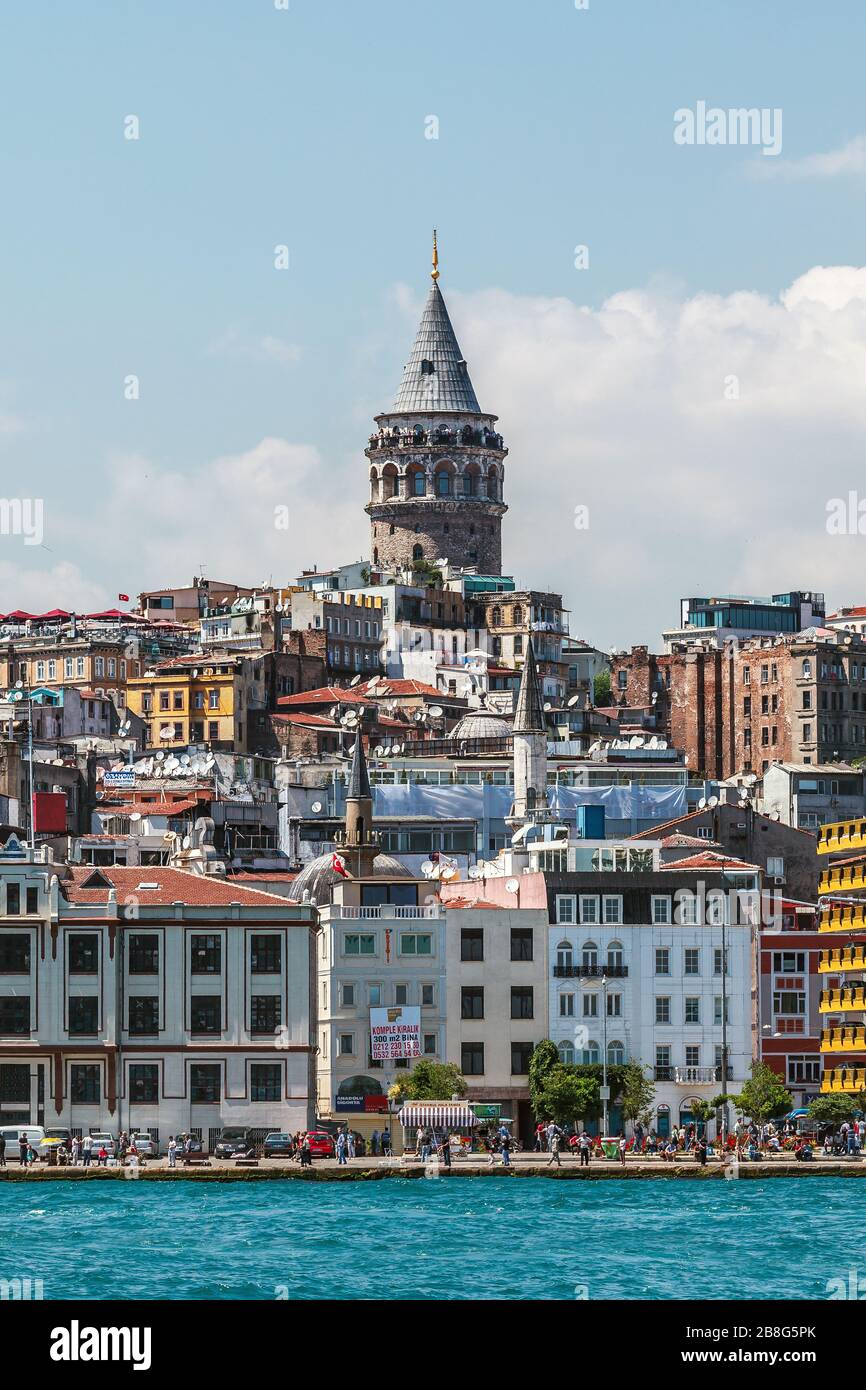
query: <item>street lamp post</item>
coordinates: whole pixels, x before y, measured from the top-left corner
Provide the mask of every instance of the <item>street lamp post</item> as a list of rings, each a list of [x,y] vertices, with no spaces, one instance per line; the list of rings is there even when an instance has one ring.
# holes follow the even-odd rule
[[[28,846],[32,851],[35,846],[34,805],[33,760],[33,726],[32,693],[28,688],[25,692],[23,680],[19,680],[13,688],[7,691],[6,696],[7,701],[14,704],[26,699],[28,707],[28,739],[27,743],[29,811],[27,824],[28,830]]]
[[[608,1100],[609,1094],[607,1069],[607,979],[606,973],[602,978],[603,1010],[603,1055],[602,1059],[603,1075],[602,1095],[603,1111],[603,1137],[606,1138],[608,1134]]]

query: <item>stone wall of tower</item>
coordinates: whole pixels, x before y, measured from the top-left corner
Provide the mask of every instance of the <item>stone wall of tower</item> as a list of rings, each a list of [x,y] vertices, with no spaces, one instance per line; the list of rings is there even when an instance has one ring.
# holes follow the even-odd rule
[[[371,555],[373,563],[389,569],[411,564],[419,549],[423,558],[433,563],[440,558],[448,558],[458,563],[476,567],[482,574],[501,574],[501,508],[494,505],[489,508],[479,502],[470,507],[458,500],[436,500],[428,500],[414,506],[410,501],[371,506]]]

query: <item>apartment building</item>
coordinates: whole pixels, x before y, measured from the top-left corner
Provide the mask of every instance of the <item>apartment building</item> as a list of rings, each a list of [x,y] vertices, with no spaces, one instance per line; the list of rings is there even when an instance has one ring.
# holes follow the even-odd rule
[[[489,660],[494,666],[515,669],[522,667],[531,639],[545,700],[561,701],[565,698],[568,682],[568,661],[562,652],[563,640],[568,634],[567,610],[563,609],[562,596],[553,593],[525,590],[513,590],[506,592],[472,592],[471,599],[467,593],[467,615],[471,626],[485,629]]]
[[[164,1143],[170,1133],[194,1132],[210,1147],[222,1126],[235,1123],[262,1130],[304,1128],[313,1118],[310,958],[316,923],[313,908],[224,881],[162,867],[69,866],[36,859],[12,836],[0,851],[0,1117],[4,1123],[64,1124],[74,1131],[150,1129]]]

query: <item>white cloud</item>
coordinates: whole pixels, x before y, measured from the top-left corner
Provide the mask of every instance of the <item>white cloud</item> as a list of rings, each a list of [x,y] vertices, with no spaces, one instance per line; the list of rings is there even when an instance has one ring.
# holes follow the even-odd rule
[[[84,576],[78,566],[67,561],[60,561],[41,569],[26,569],[14,558],[6,558],[12,547],[21,545],[20,538],[4,537],[0,539],[4,554],[0,561],[0,611],[4,612],[19,609],[34,612],[45,612],[56,607],[61,607],[78,612],[97,611],[106,605],[107,597],[103,585]]]
[[[251,360],[255,362],[271,362],[281,366],[294,366],[300,359],[302,354],[299,346],[272,335],[253,336],[235,328],[230,328],[209,344],[207,349],[208,355]]]
[[[830,179],[838,177],[857,176],[866,173],[866,135],[858,135],[839,148],[828,152],[790,160],[757,160],[748,166],[750,174],[755,177],[770,178],[774,177],[791,180]]]

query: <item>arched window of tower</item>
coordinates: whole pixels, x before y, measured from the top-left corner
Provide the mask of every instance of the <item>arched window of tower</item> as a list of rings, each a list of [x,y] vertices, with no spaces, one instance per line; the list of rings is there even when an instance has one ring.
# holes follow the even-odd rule
[[[408,487],[408,493],[412,496],[424,496],[427,489],[425,471],[420,465],[410,465],[407,471]]]
[[[473,497],[478,495],[480,491],[479,483],[480,479],[480,470],[478,465],[474,463],[470,463],[465,468],[461,479],[463,495],[469,497]]]
[[[389,462],[384,465],[382,472],[382,490],[381,494],[382,500],[386,500],[398,496],[399,491],[398,486],[398,471],[396,467],[393,463]]]
[[[437,463],[434,476],[435,480],[435,496],[440,497],[448,497],[453,495],[455,470],[453,463],[446,460]]]

